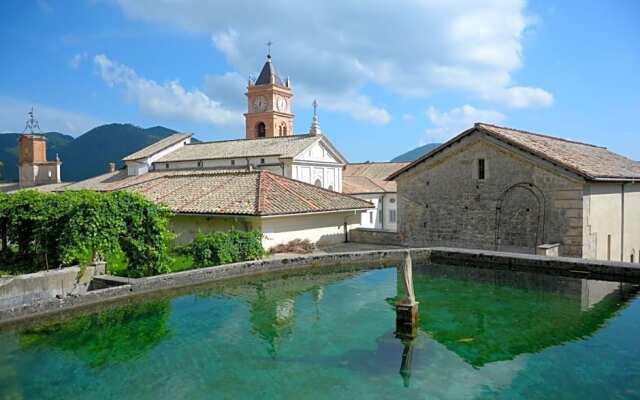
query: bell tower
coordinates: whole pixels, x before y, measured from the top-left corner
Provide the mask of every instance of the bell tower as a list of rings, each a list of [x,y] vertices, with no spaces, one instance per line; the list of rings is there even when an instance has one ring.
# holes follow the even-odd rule
[[[265,63],[256,81],[249,79],[246,95],[248,100],[248,112],[244,114],[246,123],[246,139],[277,137],[293,135],[293,122],[294,116],[291,112],[291,102],[292,94],[290,82],[288,78],[283,82],[277,74],[272,62],[270,50]]]
[[[56,154],[56,161],[47,161],[46,146],[47,141],[46,137],[41,134],[39,125],[32,108],[28,115],[29,117],[26,124],[25,129],[18,139],[18,155],[19,185],[21,188],[54,183],[60,183],[61,179],[60,168],[61,162]]]

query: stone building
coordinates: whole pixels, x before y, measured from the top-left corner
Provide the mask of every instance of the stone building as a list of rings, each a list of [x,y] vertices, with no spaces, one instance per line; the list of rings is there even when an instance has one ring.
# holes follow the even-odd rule
[[[410,245],[448,246],[533,253],[542,244],[559,244],[559,255],[621,261],[639,261],[640,241],[640,163],[611,152],[605,148],[549,136],[486,124],[477,124],[389,177],[398,184],[399,234],[402,241]]]
[[[386,181],[385,178],[410,163],[378,162],[346,164],[343,174],[343,192],[371,202],[376,207],[361,215],[360,227],[364,228],[388,231],[397,231],[397,206],[396,183],[392,181]]]

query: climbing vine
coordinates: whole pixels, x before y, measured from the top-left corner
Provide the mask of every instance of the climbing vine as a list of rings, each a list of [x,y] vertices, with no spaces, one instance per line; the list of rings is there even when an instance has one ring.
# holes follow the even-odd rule
[[[17,272],[29,272],[63,266],[88,263],[94,260],[106,260],[113,254],[124,254],[129,274],[133,276],[140,276],[166,272],[168,263],[167,246],[170,235],[168,228],[169,210],[148,201],[138,194],[126,192],[104,193],[84,191],[55,194],[26,190],[11,194],[0,194],[0,267]]]

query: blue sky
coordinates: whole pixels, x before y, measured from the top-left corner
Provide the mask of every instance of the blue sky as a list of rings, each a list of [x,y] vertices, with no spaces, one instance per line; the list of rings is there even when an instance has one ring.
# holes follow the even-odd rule
[[[273,41],[273,60],[281,75],[291,77],[294,91],[295,132],[304,134],[310,126],[312,99],[319,99],[321,128],[351,161],[387,160],[420,144],[444,141],[479,120],[599,144],[635,159],[640,160],[640,131],[636,121],[640,108],[640,1],[546,1],[526,2],[519,0],[471,1],[407,1],[392,7],[388,1],[348,2],[273,2],[182,0],[132,0],[20,1],[6,0],[0,3],[2,38],[0,42],[0,132],[23,130],[27,108],[35,106],[43,130],[55,130],[77,135],[101,123],[129,122],[145,127],[159,125],[195,133],[199,139],[213,140],[243,137],[244,87],[249,74],[257,75],[264,61],[267,41]]]

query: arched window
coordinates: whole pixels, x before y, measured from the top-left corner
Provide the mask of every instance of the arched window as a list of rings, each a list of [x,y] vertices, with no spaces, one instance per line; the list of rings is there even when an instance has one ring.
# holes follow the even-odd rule
[[[287,136],[287,127],[283,122],[283,125],[281,127],[281,136]]]
[[[322,183],[320,179],[316,179],[315,183],[313,184],[318,187],[322,187]]]
[[[264,123],[263,122],[259,122],[256,126],[256,137],[263,138],[261,137],[266,137],[266,127]]]

